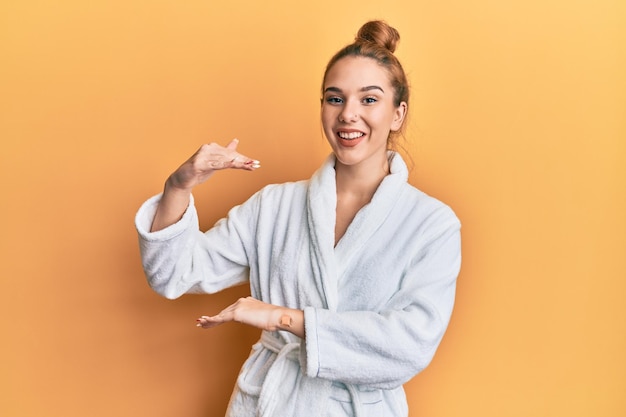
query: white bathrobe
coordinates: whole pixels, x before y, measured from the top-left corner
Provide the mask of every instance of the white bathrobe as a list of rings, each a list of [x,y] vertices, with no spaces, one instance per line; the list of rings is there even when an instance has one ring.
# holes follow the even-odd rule
[[[406,183],[409,172],[398,154],[392,158],[389,175],[382,181],[371,202],[359,211],[342,238],[335,247],[334,236],[336,205],[335,160],[332,154],[310,180],[267,186],[238,206],[206,233],[199,231],[197,215],[192,200],[181,221],[153,234],[149,230],[160,196],[155,196],[142,205],[136,218],[143,264],[149,283],[156,292],[168,298],[175,298],[187,293],[211,293],[249,281],[251,296],[268,303],[304,310],[305,340],[286,332],[264,332],[242,368],[226,414],[231,417],[370,416],[408,416],[408,409],[402,385],[427,366],[431,360],[448,324],[454,303],[456,279],[460,268],[460,223],[450,208]]]

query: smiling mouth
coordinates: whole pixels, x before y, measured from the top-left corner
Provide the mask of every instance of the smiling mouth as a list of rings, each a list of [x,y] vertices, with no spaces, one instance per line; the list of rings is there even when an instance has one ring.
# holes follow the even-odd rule
[[[359,138],[365,135],[364,133],[360,132],[337,132],[337,135],[341,138],[347,140],[351,140]]]

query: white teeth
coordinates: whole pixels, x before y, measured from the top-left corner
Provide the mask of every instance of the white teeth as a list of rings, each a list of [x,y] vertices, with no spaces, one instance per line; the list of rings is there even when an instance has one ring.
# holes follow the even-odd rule
[[[344,139],[355,139],[360,137],[364,135],[364,133],[360,132],[349,132],[351,133],[345,132],[338,132],[338,136]]]

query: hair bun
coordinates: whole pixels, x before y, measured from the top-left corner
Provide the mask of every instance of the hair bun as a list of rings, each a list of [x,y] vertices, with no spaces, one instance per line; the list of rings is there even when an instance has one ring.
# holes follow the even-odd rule
[[[396,29],[390,26],[384,21],[377,20],[373,21],[370,21],[364,24],[359,30],[355,39],[356,42],[367,42],[374,43],[388,50],[392,53],[394,52],[400,39],[400,35]]]

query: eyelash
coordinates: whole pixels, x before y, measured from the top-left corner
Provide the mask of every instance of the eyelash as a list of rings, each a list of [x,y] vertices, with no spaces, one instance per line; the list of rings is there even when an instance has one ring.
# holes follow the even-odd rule
[[[331,96],[327,98],[326,97],[326,102],[330,104],[338,104],[343,103],[343,99],[339,97],[335,96]],[[379,100],[375,97],[369,96],[364,98],[360,101],[367,105],[376,103]]]

